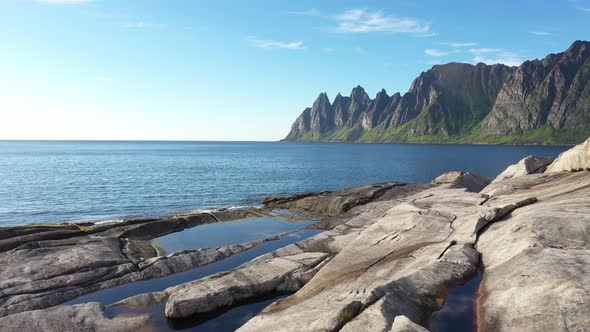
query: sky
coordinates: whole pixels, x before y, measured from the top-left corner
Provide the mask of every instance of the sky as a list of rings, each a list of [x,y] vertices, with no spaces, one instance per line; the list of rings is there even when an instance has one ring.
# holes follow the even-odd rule
[[[519,64],[524,61],[563,51],[575,40],[590,40],[590,0],[517,0],[483,1],[463,0],[389,1],[253,0],[249,1],[199,0],[0,0],[0,139],[179,140],[237,140],[266,141],[279,140],[287,134],[294,119],[324,91],[332,101],[337,92],[348,96],[353,86],[362,85],[372,98],[382,87],[390,94],[407,91],[413,79],[436,64],[450,62]]]

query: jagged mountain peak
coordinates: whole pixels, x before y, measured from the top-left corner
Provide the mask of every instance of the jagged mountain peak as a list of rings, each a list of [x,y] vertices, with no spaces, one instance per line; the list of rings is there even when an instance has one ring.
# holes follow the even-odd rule
[[[566,53],[578,53],[586,49],[590,48],[590,41],[577,40],[572,43],[572,44],[566,51]]]
[[[385,89],[381,89],[376,95],[376,98],[385,97],[387,97],[388,99],[389,96],[386,91]]]
[[[590,134],[590,41],[575,41],[565,52],[549,55],[541,60],[526,61],[518,67],[499,64],[487,65],[483,63],[473,64],[455,62],[437,65],[419,74],[405,94],[395,93],[390,97],[383,88],[372,100],[361,85],[353,88],[349,98],[338,94],[330,106],[327,96],[320,96],[310,111],[305,112],[299,117],[287,139],[295,140],[354,141],[406,141],[425,140],[446,141],[469,140],[490,142],[522,140],[526,142],[547,142],[574,143]],[[310,124],[302,126],[308,118]],[[558,133],[565,133],[562,140]],[[309,128],[302,133],[301,128]]]
[[[351,94],[351,98],[355,98],[361,97],[368,96],[366,92],[362,86],[358,85],[352,89]]]
[[[323,92],[319,94],[316,100],[317,101],[322,101],[327,100],[329,103],[329,99],[328,96],[326,92]]]

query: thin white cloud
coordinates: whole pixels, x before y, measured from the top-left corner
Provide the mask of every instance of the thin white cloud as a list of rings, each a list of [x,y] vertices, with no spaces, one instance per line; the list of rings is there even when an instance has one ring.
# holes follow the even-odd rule
[[[318,16],[320,15],[320,11],[319,10],[315,8],[311,8],[311,9],[300,11],[293,11],[288,13],[294,15],[311,16]]]
[[[431,32],[429,33],[420,34],[417,36],[421,37],[425,37],[425,38],[438,36],[440,34],[436,32]]]
[[[569,3],[576,9],[580,11],[586,12],[590,13],[590,7],[588,7],[588,2],[585,0],[568,0]]]
[[[555,35],[554,33],[545,31],[535,30],[529,30],[528,33],[533,35],[540,36],[551,36]]]
[[[450,54],[450,52],[438,50],[439,49],[427,49],[423,51],[425,54],[434,57],[438,57],[445,56]]]
[[[455,48],[457,48],[472,47],[478,46],[481,44],[478,42],[442,42],[439,44],[443,45],[448,46]]]
[[[503,49],[495,48],[472,48],[468,50],[466,50],[470,53],[477,53],[475,54],[482,53],[488,53],[501,52],[502,50]]]
[[[261,39],[257,37],[253,36],[247,37],[247,41],[252,45],[259,48],[268,48],[266,49],[275,48],[295,50],[299,50],[306,49],[302,41],[290,42],[279,41],[267,39]]]
[[[503,51],[496,53],[489,56],[482,55],[478,55],[473,58],[473,63],[477,63],[481,62],[487,64],[504,64],[510,66],[518,66],[524,62],[520,55],[516,53],[507,51]]]
[[[93,0],[33,0],[34,2],[43,4],[60,5],[73,5],[87,3],[91,2]]]
[[[337,25],[333,30],[339,33],[367,33],[372,32],[401,33],[426,34],[431,33],[430,25],[411,18],[400,18],[387,15],[379,11],[371,12],[364,9],[357,8],[348,10],[333,17],[337,21]]]
[[[95,80],[100,81],[111,81],[114,79],[111,77],[96,77]]]
[[[126,28],[134,28],[139,29],[148,28],[152,28],[163,27],[164,25],[162,24],[152,23],[140,21],[136,22],[132,22],[121,25],[121,27]]]
[[[467,56],[472,59],[467,62],[477,63],[482,62],[488,64],[492,64],[501,63],[510,66],[518,66],[524,61],[520,53],[505,50],[501,48],[477,47],[471,47],[474,46],[479,46],[480,43],[474,42],[463,42],[459,43],[451,42],[443,42],[438,44],[447,46],[448,49],[438,49],[434,48],[425,50],[424,53],[429,56],[434,57],[441,57],[453,54],[454,55],[460,55],[463,57]],[[440,62],[437,60],[431,60],[422,63],[432,64],[436,64]]]

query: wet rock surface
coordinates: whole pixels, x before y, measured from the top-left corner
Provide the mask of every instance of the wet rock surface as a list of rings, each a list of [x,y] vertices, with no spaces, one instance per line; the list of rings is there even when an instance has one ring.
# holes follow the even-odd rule
[[[279,237],[273,236],[263,239],[240,244],[227,245],[216,248],[206,248],[179,251],[163,256],[161,250],[149,239],[193,226],[220,221],[212,211],[174,217],[169,219],[141,219],[129,220],[119,224],[93,225],[89,223],[81,224],[60,224],[49,226],[29,226],[0,228],[0,233],[6,246],[0,253],[0,317],[16,313],[55,306],[84,294],[132,282],[160,277],[188,270],[223,259],[234,254],[248,250],[266,241],[271,241]],[[232,216],[239,218],[257,216],[270,212],[257,209],[220,210],[221,220],[230,221]],[[66,239],[52,239],[58,234]]]
[[[99,303],[89,303],[73,306],[62,306],[16,314],[0,318],[0,331],[19,331],[36,332],[59,331],[86,331],[109,332],[142,331],[149,331],[150,317],[146,315],[128,316],[122,316],[111,318],[106,317],[102,307]]]
[[[288,256],[267,259],[248,264],[234,270],[210,276],[168,291],[171,295],[166,304],[166,316],[172,318],[182,318],[197,314],[210,312],[220,308],[231,307],[234,303],[281,290],[289,290],[296,291],[303,280],[298,280],[297,276],[309,271],[329,255],[322,253],[302,253]],[[285,284],[290,282],[294,284],[291,289]]]
[[[338,251],[334,258],[321,269],[314,278],[295,294],[266,308],[263,312],[244,325],[240,331],[266,330],[274,323],[286,330],[294,330],[301,326],[308,330],[336,331],[342,329],[352,331],[368,324],[375,330],[389,331],[396,316],[402,314],[411,318],[417,323],[426,324],[431,313],[441,307],[436,298],[443,297],[451,288],[469,279],[476,273],[479,262],[479,253],[473,249],[474,237],[463,243],[453,240],[454,227],[472,222],[472,233],[476,232],[475,225],[482,211],[495,210],[483,205],[489,197],[478,193],[472,193],[462,189],[431,188],[409,197],[403,202],[392,207],[372,224],[349,236],[352,238]]]

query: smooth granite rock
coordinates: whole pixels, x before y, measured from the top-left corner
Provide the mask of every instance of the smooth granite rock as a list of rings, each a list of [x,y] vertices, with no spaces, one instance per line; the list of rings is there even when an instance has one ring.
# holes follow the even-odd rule
[[[149,315],[143,315],[131,316],[127,315],[110,318],[106,317],[100,303],[95,302],[71,306],[59,306],[51,308],[20,313],[0,318],[0,332],[7,332],[17,331],[22,332],[66,332],[70,331],[109,332],[152,331],[149,327],[150,323],[150,319]]]
[[[403,183],[393,182],[384,183],[357,187],[333,191],[327,191],[315,193],[309,193],[285,196],[278,196],[265,198],[263,202],[267,207],[288,209],[304,213],[320,214],[323,216],[334,216],[348,211],[356,206],[362,205],[377,199],[388,191],[399,186],[403,186]]]
[[[170,292],[170,297],[166,303],[166,316],[172,318],[182,318],[197,314],[212,312],[218,309],[230,307],[235,303],[271,293],[279,289],[287,277],[297,272],[309,270],[329,256],[323,253],[302,253],[295,255],[270,259],[252,264],[246,264],[236,269],[206,277],[184,285],[180,288]]]
[[[352,330],[372,323],[375,330],[389,331],[397,314],[411,315],[422,324],[426,324],[430,313],[441,308],[437,298],[443,296],[453,287],[475,275],[479,260],[479,254],[467,244],[454,245],[449,241],[453,233],[452,222],[463,214],[478,214],[487,196],[460,189],[433,188],[410,197],[404,202],[393,207],[383,216],[375,220],[373,224],[363,230],[351,241],[297,293],[268,307],[264,311],[241,327],[239,331],[258,331],[274,328],[282,331],[313,330],[334,331],[344,328]],[[385,307],[397,310],[380,310]]]
[[[583,170],[590,170],[590,138],[584,142],[576,146],[571,149],[564,152],[552,163],[548,166],[546,172],[574,171]]]
[[[431,183],[439,185],[440,184],[448,184],[453,182],[466,173],[462,171],[451,171],[442,174],[435,178]]]
[[[394,321],[393,325],[391,329],[391,332],[427,332],[428,330],[417,324],[413,322],[408,318],[407,317],[402,315],[403,316],[397,316]]]
[[[81,295],[102,289],[117,286],[122,284],[161,277],[211,263],[252,248],[264,242],[279,239],[281,235],[242,244],[230,245],[217,248],[208,248],[175,252],[167,256],[154,257],[155,251],[148,252],[153,256],[135,256],[148,251],[140,248],[143,241],[112,238],[91,239],[86,237],[52,241],[32,242],[10,251],[0,253],[0,288],[0,317],[15,313],[58,305]]]
[[[492,224],[479,237],[477,248],[482,254],[485,270],[482,284],[479,313],[480,331],[584,331],[590,329],[590,171],[535,174],[514,178],[490,185],[485,191],[495,196],[489,201],[502,202],[532,195],[538,198],[537,203],[514,210],[508,218]]]
[[[0,316],[23,311],[48,307],[62,303],[70,297],[77,293],[79,289],[108,280],[118,278],[137,270],[136,266],[129,260],[123,252],[123,242],[119,239],[101,239],[75,238],[74,239],[34,242],[23,245],[13,250],[0,254],[0,312]]]
[[[486,186],[492,181],[485,177],[475,174],[467,172],[457,171],[452,171],[443,174],[439,176],[432,181],[433,184],[443,185],[443,187],[451,189],[456,188],[465,188],[469,191],[474,192],[478,192]]]
[[[510,166],[496,177],[491,183],[496,183],[510,178],[527,175],[529,174],[542,173],[546,170],[547,166],[553,162],[555,158],[548,158],[533,156],[531,155],[526,157],[521,160],[516,164]]]
[[[134,219],[106,225],[80,224],[61,224],[45,226],[31,226],[0,228],[0,236],[16,247],[0,253],[0,263],[7,268],[0,270],[0,316],[58,305],[86,293],[137,281],[160,277],[184,271],[213,262],[254,247],[263,242],[276,239],[280,236],[238,245],[181,251],[164,256],[145,239],[174,230],[217,220],[226,221],[236,217],[252,217],[270,215],[281,218],[294,218],[293,214],[272,211],[267,208],[257,209],[222,209],[166,219]],[[342,226],[311,242],[307,252],[315,252],[310,247],[317,247],[319,252],[329,256],[338,251],[364,227],[368,224],[372,218],[385,211],[385,207],[425,189],[428,185],[406,185],[391,183],[337,191],[337,195],[327,195],[328,203],[318,203],[318,207],[326,207],[330,211],[347,211],[325,222],[325,226],[330,228],[351,221],[350,225]],[[319,268],[312,268],[307,271],[297,271],[277,286],[277,290],[293,292],[311,279]],[[67,239],[39,241],[55,231],[61,234]],[[376,204],[380,198],[386,198],[389,203]],[[101,235],[89,238],[88,234]],[[300,248],[294,254],[303,253]]]
[[[277,287],[277,291],[293,292],[308,282],[322,268],[327,264],[332,256],[340,251],[364,229],[372,224],[375,220],[383,215],[390,208],[395,206],[416,194],[434,186],[431,185],[414,184],[396,186],[379,197],[374,201],[353,207],[348,211],[337,216],[330,216],[323,218],[320,224],[334,229],[326,231],[308,239],[292,244],[256,258],[250,264],[256,264],[267,261],[276,257],[282,257],[296,255],[307,252],[318,253],[326,253],[328,257],[311,269],[296,271],[291,275],[287,276],[282,284]],[[112,305],[122,305],[130,307],[142,307],[165,302],[172,293],[182,288],[187,284],[183,284],[166,289],[161,292],[145,293],[125,299]],[[297,281],[296,285],[293,281]]]

